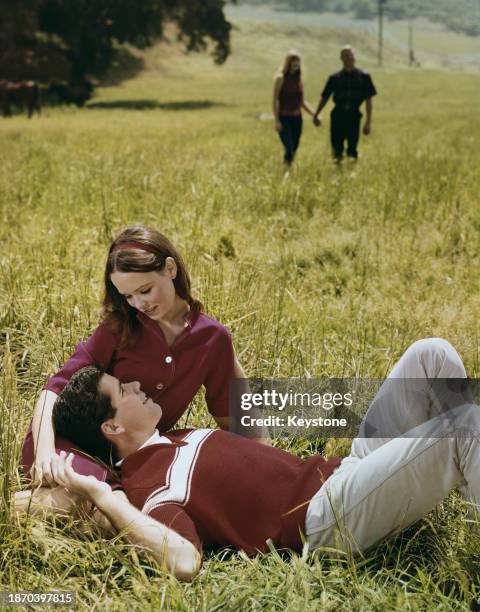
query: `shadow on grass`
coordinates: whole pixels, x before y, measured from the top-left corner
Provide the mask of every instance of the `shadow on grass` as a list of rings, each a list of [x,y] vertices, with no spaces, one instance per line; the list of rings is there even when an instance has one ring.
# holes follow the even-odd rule
[[[165,102],[159,102],[155,100],[147,99],[139,99],[137,100],[123,100],[103,101],[95,102],[88,104],[86,108],[91,109],[100,109],[109,110],[113,109],[134,110],[153,110],[158,109],[170,111],[191,110],[199,110],[217,107],[226,106],[225,104],[208,100],[192,100]]]

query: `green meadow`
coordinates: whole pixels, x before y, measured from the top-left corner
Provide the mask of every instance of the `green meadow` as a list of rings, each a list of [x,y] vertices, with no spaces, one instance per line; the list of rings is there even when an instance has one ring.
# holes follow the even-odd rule
[[[96,325],[105,255],[110,240],[121,227],[138,222],[151,224],[170,237],[186,257],[195,292],[210,313],[231,329],[238,357],[249,376],[384,377],[409,344],[422,337],[442,336],[458,348],[471,378],[479,376],[480,154],[480,74],[472,39],[451,34],[455,66],[445,70],[445,37],[439,26],[418,27],[419,55],[426,65],[409,69],[399,41],[401,24],[392,24],[382,70],[376,67],[374,32],[338,22],[270,21],[234,9],[233,53],[224,66],[215,66],[207,55],[185,55],[176,43],[162,43],[118,63],[85,109],[44,107],[42,117],[0,119],[1,368],[0,381],[0,590],[74,590],[79,609],[126,610],[468,610],[480,596],[480,528],[465,518],[463,503],[455,493],[423,520],[362,556],[340,560],[274,553],[253,558],[231,551],[207,552],[200,575],[189,585],[176,581],[120,539],[104,540],[93,527],[84,532],[78,519],[44,524],[32,518],[11,519],[9,498],[19,487],[17,465],[21,446],[40,387]],[[270,116],[273,76],[288,48],[296,47],[303,56],[306,99],[315,105],[328,74],[338,66],[338,48],[349,41],[357,48],[358,65],[370,70],[380,95],[375,99],[372,136],[361,138],[359,163],[335,167],[330,160],[328,109],[323,114],[323,125],[316,129],[305,115],[303,139],[295,166],[287,173],[282,164],[282,150]],[[301,454],[346,452],[347,442],[335,440],[275,442]],[[187,422],[189,426],[213,426],[200,393]]]

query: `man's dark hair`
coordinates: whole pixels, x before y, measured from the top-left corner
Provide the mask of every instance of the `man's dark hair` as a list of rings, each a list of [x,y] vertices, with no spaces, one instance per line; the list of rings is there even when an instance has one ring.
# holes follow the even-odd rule
[[[112,407],[110,398],[99,391],[99,383],[104,371],[96,366],[86,366],[74,374],[55,402],[52,415],[53,426],[56,433],[68,439],[90,455],[110,464],[115,453],[111,443],[102,435],[101,425],[115,414],[116,410]]]

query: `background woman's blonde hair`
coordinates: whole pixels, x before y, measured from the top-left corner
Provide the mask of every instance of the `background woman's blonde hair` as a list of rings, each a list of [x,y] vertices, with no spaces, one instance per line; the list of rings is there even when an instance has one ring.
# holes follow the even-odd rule
[[[301,57],[299,53],[295,50],[290,50],[286,55],[284,59],[283,63],[279,70],[279,73],[283,75],[287,74],[289,70],[291,61],[293,60],[297,60],[301,61]],[[301,69],[300,72],[301,74]]]

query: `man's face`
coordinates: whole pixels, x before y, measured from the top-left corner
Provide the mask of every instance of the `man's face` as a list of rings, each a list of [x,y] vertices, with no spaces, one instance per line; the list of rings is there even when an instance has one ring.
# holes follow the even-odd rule
[[[109,420],[119,427],[125,432],[127,436],[138,434],[143,434],[152,433],[159,421],[162,415],[162,411],[160,407],[140,389],[140,383],[137,381],[122,384],[118,379],[108,374],[104,374],[100,379],[99,390],[110,398],[112,406],[116,411],[115,415]]]
[[[341,53],[341,59],[346,70],[350,70],[354,68],[355,62],[355,57],[353,49],[344,49]]]

